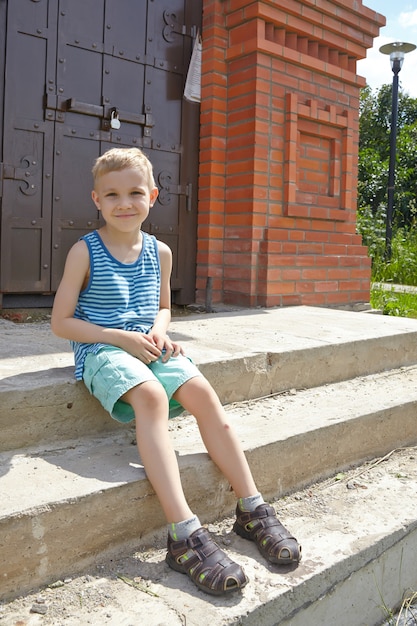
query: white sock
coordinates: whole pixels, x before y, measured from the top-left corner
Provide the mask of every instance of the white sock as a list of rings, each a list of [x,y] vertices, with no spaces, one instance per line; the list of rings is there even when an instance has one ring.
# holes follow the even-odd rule
[[[244,498],[239,498],[238,503],[240,510],[246,512],[251,512],[255,510],[258,506],[264,503],[264,499],[260,493]]]
[[[181,541],[188,538],[195,530],[201,528],[201,524],[198,517],[195,514],[192,518],[175,523],[168,524],[168,531],[171,537],[175,541]]]

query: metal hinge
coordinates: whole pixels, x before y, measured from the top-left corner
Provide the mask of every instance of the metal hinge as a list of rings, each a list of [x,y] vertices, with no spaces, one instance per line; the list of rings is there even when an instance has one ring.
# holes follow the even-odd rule
[[[177,20],[176,14],[170,11],[164,10],[163,17],[166,25],[163,30],[163,36],[166,41],[170,42],[174,41],[173,33],[178,34],[184,36],[188,36],[195,40],[198,30],[197,26],[188,26],[184,24],[180,24]]]
[[[184,186],[179,186],[180,191],[179,192],[180,195],[185,195],[186,197],[186,208],[187,212],[191,212],[192,208],[192,193],[193,189],[192,187],[192,183],[189,183]]]
[[[21,181],[19,188],[26,195],[32,195],[37,192],[37,185],[31,182],[32,177],[36,171],[37,164],[35,157],[28,155],[21,158],[21,165],[25,167],[18,168],[4,163],[0,163],[0,197],[3,197],[3,181],[7,179]]]
[[[192,208],[192,182],[184,185],[170,185],[164,189],[168,190],[166,191],[173,193],[177,195],[181,195],[186,197],[186,208],[187,212],[191,212]]]
[[[158,175],[158,182],[161,186],[159,193],[159,201],[162,205],[169,204],[171,201],[170,194],[177,195],[181,195],[186,197],[186,208],[187,212],[192,212],[192,199],[193,187],[191,182],[183,185],[179,185],[173,184],[171,174],[165,170]]]

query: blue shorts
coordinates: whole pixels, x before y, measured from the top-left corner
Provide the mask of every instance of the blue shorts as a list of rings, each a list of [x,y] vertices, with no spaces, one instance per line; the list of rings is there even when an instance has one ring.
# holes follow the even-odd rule
[[[103,348],[96,354],[88,353],[85,360],[83,375],[84,383],[91,394],[96,397],[115,420],[124,423],[132,421],[135,417],[133,409],[130,404],[120,399],[127,391],[140,384],[147,381],[158,381],[163,386],[169,401],[169,418],[177,417],[184,410],[182,406],[172,398],[178,388],[191,378],[202,375],[198,369],[187,357],[180,355],[171,358],[166,362],[162,362],[161,358],[148,365],[118,347],[108,346]]]

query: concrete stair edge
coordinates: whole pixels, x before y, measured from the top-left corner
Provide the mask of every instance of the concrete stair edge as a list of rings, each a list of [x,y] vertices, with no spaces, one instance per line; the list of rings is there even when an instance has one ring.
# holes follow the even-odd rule
[[[416,402],[399,382],[388,403],[374,388],[367,395],[380,397],[377,411],[367,410],[346,420],[331,415],[326,425],[317,423],[317,413],[311,416],[311,423],[286,436],[277,427],[272,441],[251,442],[251,416],[242,421],[244,446],[262,492],[270,500],[281,496],[282,520],[304,544],[304,559],[297,571],[276,584],[276,574],[259,561],[254,545],[232,536],[230,551],[247,568],[252,584],[245,589],[242,600],[208,600],[187,579],[164,566],[165,525],[157,501],[144,475],[138,480],[117,483],[60,501],[51,501],[18,510],[7,518],[0,519],[0,553],[6,556],[6,563],[0,562],[0,601],[46,584],[61,576],[79,574],[103,559],[114,559],[151,545],[158,547],[155,563],[147,570],[147,560],[140,562],[140,575],[155,568],[157,579],[149,578],[162,597],[145,606],[140,593],[129,597],[129,608],[150,618],[147,626],[165,624],[195,626],[208,623],[218,626],[276,626],[280,614],[280,626],[336,624],[340,626],[373,626],[382,623],[381,594],[388,606],[395,607],[406,588],[416,588],[415,554],[417,550],[415,491],[410,498],[408,491],[417,481],[409,481],[404,490],[393,484],[364,490],[360,521],[354,526],[353,510],[341,503],[332,519],[326,510],[316,523],[286,506],[292,494],[302,498],[301,505],[308,504],[313,482],[399,448],[417,444],[415,424]],[[315,381],[308,394],[310,406],[318,404],[313,394],[325,395],[338,377],[349,386],[349,377],[363,377],[374,362],[379,373],[397,367],[407,376],[407,368],[414,371],[417,335],[413,321],[380,319],[366,329],[370,336],[353,338],[357,322],[349,312],[346,337],[337,333],[338,320],[330,330],[324,327],[332,314],[325,310],[322,335],[295,334],[294,347],[287,342],[280,352],[271,352],[263,347],[223,359],[194,358],[206,374],[232,404],[239,399],[235,382],[242,380],[253,397],[271,394],[270,379],[278,378],[281,391],[303,388],[302,378]],[[39,428],[23,438],[34,460],[43,445],[49,448],[91,443],[95,437],[118,441],[130,436],[101,412],[80,384],[74,384],[67,358],[57,353],[57,379],[48,378],[51,370],[30,373],[31,383],[21,394],[21,417],[11,427],[18,430],[31,421],[38,421]],[[189,441],[195,452],[177,446],[187,495],[204,523],[219,520],[232,511],[235,499],[209,458]],[[13,405],[13,395],[27,375],[10,376],[8,389],[0,384],[0,427],[10,428],[10,410],[20,408]],[[86,405],[86,416],[81,410],[70,427],[68,415],[76,415],[73,389],[82,390],[76,401]],[[41,398],[46,388],[61,399],[61,409]],[[23,453],[17,437],[12,453],[0,458],[19,458]],[[341,552],[340,542],[351,536],[352,545],[347,555]],[[108,623],[98,613],[86,622],[96,626]],[[270,314],[272,320],[286,318],[293,313],[282,310]],[[315,324],[323,313],[304,308]],[[283,400],[289,404],[303,393],[288,393]],[[83,541],[70,543],[78,525]],[[38,401],[38,412],[30,414],[34,400]],[[27,488],[36,489],[42,476]],[[329,534],[336,543],[329,551]],[[82,417],[92,420],[86,430]],[[367,316],[357,314],[359,326]],[[376,527],[382,516],[386,528]],[[382,344],[373,335],[382,332]],[[62,562],[54,563],[54,550]],[[53,434],[54,416],[59,428]],[[231,365],[234,361],[241,364],[234,371]],[[164,613],[169,607],[169,617],[164,623]],[[105,523],[115,514],[114,524]],[[143,532],[145,519],[150,532]],[[296,320],[301,319],[300,312],[294,311]],[[344,526],[349,520],[352,526],[347,531]],[[306,336],[306,349],[300,349]]]
[[[223,404],[256,398],[292,389],[312,388],[417,363],[417,331],[399,334],[299,349],[253,354],[211,362],[200,363],[199,368],[215,388]],[[2,433],[0,451],[23,448],[39,443],[91,435],[120,430],[120,425],[110,418],[95,399],[90,396],[83,384],[73,379],[72,368],[64,367],[51,370],[19,375],[20,383],[13,382],[13,388],[3,381],[0,385],[0,428]]]
[[[113,483],[102,478],[104,472],[113,472],[113,466],[97,446],[97,440],[91,439],[91,458],[87,460],[88,446],[68,466],[60,454],[55,462],[55,473],[49,475],[41,463],[42,454],[29,451],[27,459],[18,456],[14,462],[28,463],[18,480],[11,474],[2,481],[22,485],[35,495],[42,485],[48,491],[48,484],[62,485],[62,497],[27,502],[26,509],[18,493],[19,506],[0,521],[0,551],[5,559],[0,567],[1,593],[6,597],[49,582],[58,577],[80,571],[97,558],[98,554],[124,553],[136,543],[141,545],[164,528],[164,521],[155,495],[141,468],[133,468],[129,479],[118,475],[115,466]],[[349,415],[349,407],[337,416],[330,414],[318,422],[319,406],[310,419],[309,408],[318,390],[307,390],[299,394],[299,411],[305,411],[304,422],[293,406],[288,405],[286,421],[280,414],[278,421],[284,429],[278,438],[268,418],[276,414],[275,398],[262,401],[261,422],[254,420],[254,410],[260,404],[253,402],[247,415],[240,416],[241,406],[230,407],[236,414],[232,420],[241,437],[257,483],[264,496],[270,499],[294,492],[315,481],[362,462],[385,454],[395,448],[416,444],[415,418],[417,407],[417,368],[403,368],[391,382],[393,388],[403,376],[403,403],[398,405],[394,396],[390,404],[387,399],[391,395],[387,377],[381,375],[378,383],[381,393],[371,392],[380,405],[359,414]],[[196,432],[191,430],[191,417],[172,433],[185,488],[191,507],[198,511],[202,521],[210,522],[228,514],[234,505],[234,498],[227,483],[204,452],[195,442]],[[81,494],[64,492],[65,469],[83,471],[81,456],[87,464],[91,463],[91,473],[96,479]],[[117,445],[110,441],[117,463],[126,466],[138,459],[134,446],[127,448],[122,436]],[[346,381],[335,386],[341,399],[356,381]],[[365,379],[360,384],[362,396],[357,397],[358,407],[369,393]],[[336,401],[326,386],[327,410]],[[268,434],[260,443],[250,435],[258,431]],[[300,419],[299,427],[291,431],[291,423]],[[19,536],[19,552],[15,548],[14,539]]]
[[[397,591],[391,581],[401,581],[403,586],[402,591],[413,588],[416,581],[412,553],[417,547],[417,519],[411,522],[405,521],[401,525],[373,539],[371,545],[359,549],[347,558],[341,558],[314,574],[308,583],[297,586],[288,591],[286,601],[279,595],[257,607],[238,622],[244,626],[296,626],[337,624],[337,626],[353,626],[381,624],[384,619],[383,604],[389,607],[396,607],[398,603]],[[382,579],[378,588],[378,578]]]
[[[417,576],[414,559],[417,547],[417,518],[414,505],[417,497],[417,481],[398,477],[398,465],[392,463],[394,457],[389,457],[386,471],[378,471],[378,464],[362,466],[358,488],[347,489],[349,475],[343,481],[331,480],[315,484],[289,498],[273,503],[281,519],[303,543],[304,556],[298,568],[276,568],[262,559],[253,544],[232,533],[233,518],[209,525],[209,529],[223,548],[244,567],[250,582],[241,594],[233,594],[226,598],[212,598],[197,590],[189,579],[169,569],[165,563],[164,537],[159,538],[152,547],[135,552],[134,545],[127,559],[114,556],[112,564],[103,567],[98,559],[87,572],[100,603],[93,609],[78,604],[74,613],[65,602],[66,593],[58,601],[64,611],[61,622],[72,626],[85,623],[95,626],[137,623],[134,617],[146,615],[146,626],[158,626],[162,624],[196,626],[207,623],[217,626],[300,626],[306,625],[371,626],[380,625],[387,616],[383,609],[398,606],[404,590],[416,588]],[[131,578],[138,576],[144,589],[148,589],[151,597],[128,586],[116,578],[116,572]],[[26,616],[21,613],[6,613],[3,617],[5,626],[10,626]],[[28,610],[33,601],[28,597]],[[417,473],[413,464],[413,477]],[[49,604],[48,594],[43,594]],[[68,584],[70,594],[72,582]],[[354,470],[352,476],[360,473]]]

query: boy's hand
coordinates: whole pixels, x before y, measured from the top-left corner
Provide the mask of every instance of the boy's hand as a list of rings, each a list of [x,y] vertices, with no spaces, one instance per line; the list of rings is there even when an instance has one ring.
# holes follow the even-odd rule
[[[153,341],[155,345],[160,351],[162,355],[162,362],[167,362],[169,358],[178,356],[180,354],[184,354],[182,347],[178,343],[173,341],[165,334],[163,335],[151,330],[148,335]]]
[[[124,340],[120,343],[120,347],[133,356],[137,358],[147,365],[152,362],[157,360],[161,356],[162,352],[157,345],[153,338],[146,334],[133,331],[124,331]]]
[[[176,357],[180,354],[184,354],[183,348],[176,342],[171,341],[167,336],[167,341],[165,342],[163,355],[161,360],[164,362],[168,361],[170,357]]]

